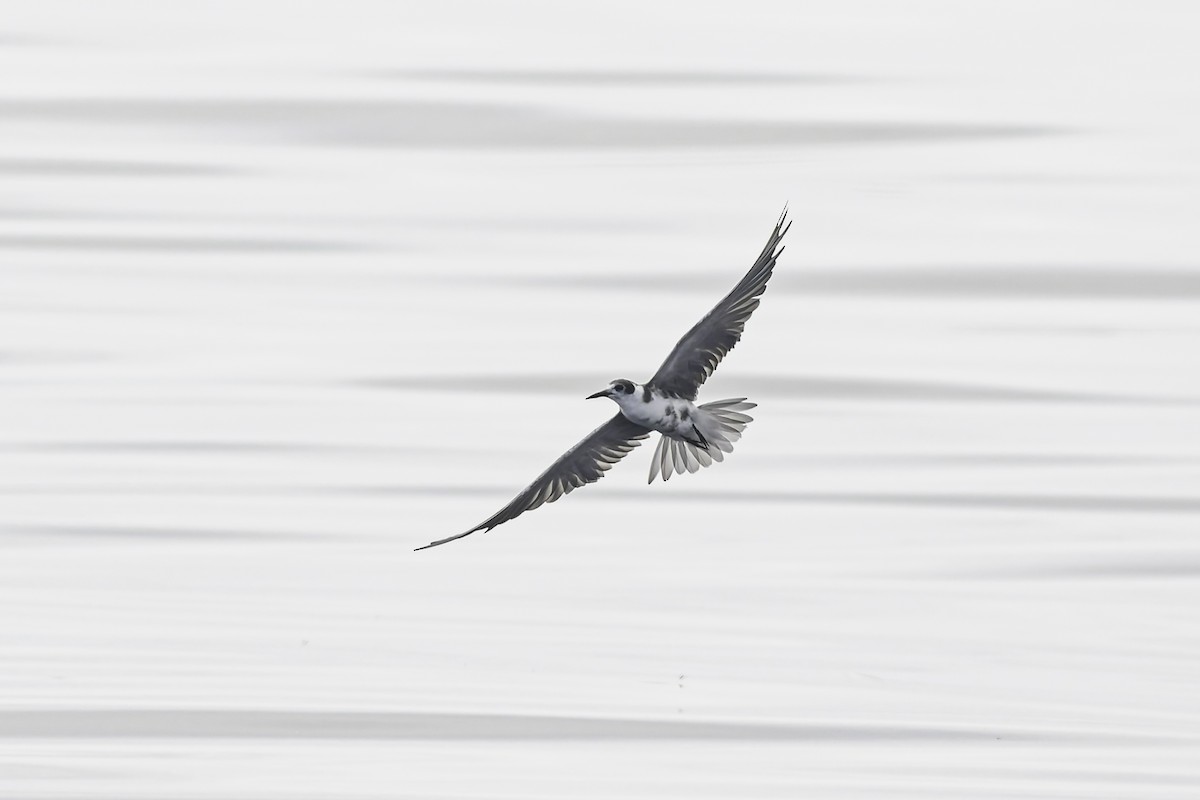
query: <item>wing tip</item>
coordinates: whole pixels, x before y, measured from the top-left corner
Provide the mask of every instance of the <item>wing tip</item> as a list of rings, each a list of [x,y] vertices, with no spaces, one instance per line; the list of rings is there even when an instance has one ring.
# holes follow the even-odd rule
[[[434,541],[428,544],[414,549],[415,552],[432,548],[463,538],[473,533],[483,530],[490,530],[490,528],[484,528],[484,526],[480,526],[459,534]]]
[[[440,546],[479,531],[489,531],[547,503],[551,503],[569,494],[576,488],[596,482],[609,469],[651,435],[651,431],[630,421],[620,411],[562,456],[505,507],[491,517],[466,532],[434,541],[414,549],[414,552]],[[593,474],[581,468],[568,472],[555,472],[561,465],[571,466],[566,460],[582,446],[588,448],[583,451],[590,460]]]
[[[783,239],[791,227],[794,220],[787,219],[790,203],[786,202],[774,230],[773,238],[776,243]]]

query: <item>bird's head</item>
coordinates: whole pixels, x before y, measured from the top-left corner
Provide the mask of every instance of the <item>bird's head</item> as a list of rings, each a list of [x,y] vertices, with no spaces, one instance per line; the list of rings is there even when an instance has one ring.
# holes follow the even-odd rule
[[[617,379],[610,382],[609,386],[605,389],[588,396],[586,399],[592,399],[604,397],[611,398],[619,404],[626,398],[632,397],[639,388],[637,384],[627,379]]]

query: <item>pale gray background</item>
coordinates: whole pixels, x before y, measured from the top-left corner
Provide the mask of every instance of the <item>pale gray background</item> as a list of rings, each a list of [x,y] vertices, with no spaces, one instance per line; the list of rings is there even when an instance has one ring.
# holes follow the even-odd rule
[[[7,3],[0,48],[0,796],[18,798],[1194,798],[1200,776],[1200,543],[1200,240],[1197,15],[1195,3],[1006,2],[646,3]],[[645,446],[600,483],[492,532],[422,554],[410,549],[481,521],[613,408],[581,399],[615,377],[648,378],[675,339],[747,269],[786,200],[797,223],[763,305],[703,398],[746,395],[761,404],[746,437],[726,464],[648,488]]]

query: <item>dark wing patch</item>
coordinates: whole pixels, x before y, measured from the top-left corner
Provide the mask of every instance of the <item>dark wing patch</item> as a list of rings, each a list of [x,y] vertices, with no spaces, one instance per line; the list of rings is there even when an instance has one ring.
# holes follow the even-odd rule
[[[670,395],[694,400],[699,388],[713,372],[722,359],[740,339],[747,321],[760,302],[759,297],[764,292],[778,257],[784,251],[780,243],[792,223],[785,224],[787,213],[786,207],[766,244],[757,260],[735,288],[680,339],[648,384]]]
[[[466,536],[480,530],[487,531],[547,502],[553,502],[576,488],[599,480],[605,472],[640,444],[640,440],[650,435],[650,430],[634,423],[619,413],[565,453],[500,511],[475,527],[463,533],[433,542],[417,550],[434,547]]]

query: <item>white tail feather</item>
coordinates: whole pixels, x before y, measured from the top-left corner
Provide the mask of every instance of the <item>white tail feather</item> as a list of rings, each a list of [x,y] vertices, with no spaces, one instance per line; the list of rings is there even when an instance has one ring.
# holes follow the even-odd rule
[[[664,435],[660,437],[650,465],[649,482],[653,482],[660,473],[665,482],[674,474],[693,473],[702,468],[724,460],[724,455],[733,451],[733,443],[740,439],[745,428],[753,419],[744,412],[757,406],[743,398],[735,398],[705,404],[698,407],[695,416],[695,425],[709,445],[706,449],[686,441]]]

